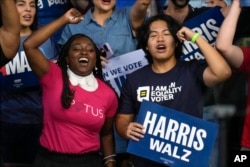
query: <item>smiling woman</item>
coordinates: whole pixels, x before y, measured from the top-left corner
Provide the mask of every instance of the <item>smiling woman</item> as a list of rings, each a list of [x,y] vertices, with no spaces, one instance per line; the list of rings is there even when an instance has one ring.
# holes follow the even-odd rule
[[[35,32],[24,42],[24,47],[31,67],[39,79],[43,90],[43,99],[44,116],[43,118],[44,124],[42,133],[40,137],[40,143],[41,147],[33,167],[41,167],[50,166],[52,162],[54,167],[79,167],[83,166],[88,167],[103,167],[103,163],[109,167],[115,166],[113,132],[113,120],[117,109],[118,103],[117,96],[111,87],[103,81],[100,56],[100,52],[91,38],[83,34],[75,34],[70,37],[63,46],[57,64],[46,59],[44,53],[39,50],[39,46],[61,27],[68,23],[73,24],[77,24],[82,18],[81,13],[75,9],[71,9],[62,16],[56,20],[46,25]],[[102,162],[102,157],[106,161]]]

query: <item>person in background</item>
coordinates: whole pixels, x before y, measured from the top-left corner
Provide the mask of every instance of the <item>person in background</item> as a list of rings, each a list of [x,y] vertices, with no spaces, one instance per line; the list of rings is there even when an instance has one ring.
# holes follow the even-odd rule
[[[223,0],[204,0],[205,6],[210,7],[220,6],[221,7],[226,7],[227,5],[227,3]]]
[[[123,86],[120,99],[119,107],[115,123],[118,133],[125,138],[130,140],[139,141],[144,135],[144,129],[142,125],[134,121],[139,110],[142,99],[139,95],[139,90],[143,87],[147,86],[150,90],[154,90],[155,87],[162,87],[167,86],[174,82],[176,86],[180,86],[182,89],[178,92],[174,93],[171,99],[164,98],[156,103],[196,117],[202,118],[203,107],[202,96],[206,87],[212,87],[219,83],[224,81],[230,77],[231,73],[230,67],[216,49],[209,44],[202,36],[186,27],[181,27],[176,20],[170,16],[163,14],[150,17],[139,29],[137,35],[139,45],[145,52],[149,63],[150,64],[134,72],[128,76],[126,81]],[[207,63],[202,63],[196,60],[190,61],[181,61],[180,58],[182,51],[182,42],[187,40],[197,44],[207,61]],[[146,159],[135,156],[133,156],[132,161],[136,167],[161,167],[166,166],[158,164]],[[151,99],[155,94],[148,93],[148,98],[144,100],[152,101]]]
[[[36,30],[36,17],[36,4],[35,0],[15,0],[15,9],[18,13],[18,17],[20,21],[18,26],[21,30],[17,41],[12,41],[13,44],[20,43],[19,48],[15,55],[17,55],[0,69],[1,73],[0,74],[1,99],[0,104],[1,111],[0,112],[1,134],[0,147],[4,163],[6,167],[14,167],[19,165],[25,167],[31,166],[36,155],[39,144],[38,140],[42,129],[42,115],[41,92],[40,86],[38,81],[31,69],[26,58],[26,53],[23,48],[23,42],[32,32]],[[49,39],[38,48],[46,53],[48,59],[53,59],[55,49]]]
[[[13,0],[0,0],[1,19],[0,36],[0,67],[1,67],[11,60],[15,55],[17,51],[19,44],[19,35],[20,33],[19,18],[15,5],[15,1]]]
[[[212,8],[208,7],[193,7],[189,4],[190,0],[181,0],[183,1],[175,0],[169,0],[166,6],[163,7],[160,13],[163,13],[171,16],[177,20],[178,22],[182,24],[187,21],[197,16],[210,9]],[[227,14],[228,10],[228,8],[222,8],[221,11],[224,16]]]
[[[78,10],[83,14],[85,14],[88,10],[88,9],[92,7],[93,5],[91,0],[70,0],[71,5]]]
[[[132,51],[136,50],[137,46],[137,42],[135,38],[135,32],[145,18],[147,10],[147,8],[150,4],[151,0],[137,0],[133,6],[120,9],[121,8],[116,8],[116,0],[106,0],[108,1],[100,0],[93,0],[93,7],[84,15],[84,19],[78,24],[74,25],[70,24],[65,26],[62,33],[61,37],[58,43],[62,45],[66,42],[71,35],[79,33],[83,33],[91,37],[100,49],[105,44],[103,43],[108,43],[113,51],[115,57]],[[102,58],[103,61],[107,61],[103,56]]]
[[[238,21],[242,8],[240,5],[240,0],[233,0],[229,13],[223,22],[220,28],[216,41],[216,47],[221,53],[225,58],[234,70],[238,73],[242,73],[248,76],[248,91],[247,96],[248,94],[245,119],[241,141],[242,150],[246,150],[250,151],[250,82],[249,78],[250,70],[250,47],[244,47],[238,46],[233,44]]]
[[[83,34],[73,34],[63,46],[56,64],[45,58],[45,54],[39,50],[39,46],[60,28],[68,23],[75,24],[81,21],[82,17],[81,13],[74,8],[69,10],[59,18],[52,22],[42,27],[32,34],[24,43],[24,48],[31,67],[40,81],[43,93],[42,95],[43,107],[43,129],[40,138],[40,143],[41,147],[34,164],[33,167],[44,167],[48,166],[59,167],[83,167],[103,167],[103,162],[106,167],[114,167],[116,163],[114,151],[113,130],[113,120],[117,110],[118,102],[117,96],[112,88],[103,80],[100,56],[100,52],[90,37]]]

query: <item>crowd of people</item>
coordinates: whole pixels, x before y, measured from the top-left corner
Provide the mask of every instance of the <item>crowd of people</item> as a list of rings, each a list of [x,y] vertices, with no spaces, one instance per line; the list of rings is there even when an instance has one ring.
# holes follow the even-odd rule
[[[140,90],[146,87],[153,91],[156,87],[164,87],[173,84],[182,88],[168,97],[160,97],[155,103],[201,119],[205,119],[204,112],[208,106],[214,106],[220,104],[232,105],[236,107],[236,111],[233,116],[225,120],[227,124],[227,158],[231,151],[250,151],[250,92],[249,81],[250,53],[247,41],[250,37],[250,28],[246,24],[250,10],[246,7],[242,7],[239,0],[232,0],[230,4],[222,0],[203,0],[207,6],[193,7],[190,0],[130,0],[126,2],[122,0],[65,0],[59,1],[37,0],[0,0],[1,14],[0,41],[0,67],[1,99],[0,103],[1,133],[0,150],[1,166],[6,167],[85,167],[163,167],[164,165],[142,157],[129,154],[126,150],[129,141],[139,142],[145,134],[143,125],[135,121],[143,100],[153,101],[154,93],[147,92],[147,98],[142,98]],[[107,56],[112,52],[112,57],[116,58],[139,49],[143,50],[148,64],[128,75],[122,84],[120,96],[110,82],[105,79],[103,71],[110,61]],[[213,35],[215,42],[211,43],[201,31],[188,27],[186,23],[215,8],[221,13],[222,21],[218,28],[214,29]],[[182,59],[185,42],[189,42],[196,46],[204,57],[204,61],[198,60],[186,61]]]

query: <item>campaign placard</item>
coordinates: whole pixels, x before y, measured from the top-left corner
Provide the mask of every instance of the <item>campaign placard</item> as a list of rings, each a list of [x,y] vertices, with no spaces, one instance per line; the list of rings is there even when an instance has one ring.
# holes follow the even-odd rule
[[[243,6],[250,6],[250,0],[240,0],[240,5]]]
[[[125,54],[120,56],[114,57],[109,59],[109,61],[105,67],[103,69],[103,75],[105,80],[110,83],[113,88],[114,88],[118,95],[120,95],[120,91],[125,80],[127,75],[133,72],[134,71],[139,69],[148,64],[148,62],[145,56],[144,50],[140,49]]]
[[[214,46],[219,29],[224,19],[224,17],[221,12],[219,7],[214,7],[193,18],[188,21],[184,23],[184,26],[188,27],[194,31],[200,34],[213,46]],[[181,60],[189,61],[195,59],[199,60],[204,61],[205,59],[197,45],[193,43],[190,41],[185,41],[183,44],[183,55],[181,56]]]
[[[6,89],[17,89],[24,88],[35,87],[40,85],[39,81],[37,77],[33,72],[28,62],[25,52],[23,48],[23,41],[28,37],[23,35],[20,39],[20,45],[18,51],[15,56],[12,60],[2,67],[0,69],[0,87]],[[39,48],[44,54],[48,59],[53,60],[55,55],[53,45],[51,41],[52,40],[46,40]]]
[[[140,110],[136,119],[136,122],[141,123],[145,128],[145,136],[138,142],[131,140],[129,140],[127,151],[129,153],[146,158],[159,163],[172,167],[204,167],[209,166],[209,161],[214,145],[217,136],[218,130],[218,125],[214,123],[177,111],[173,109],[167,108],[155,103],[144,100],[141,104]]]

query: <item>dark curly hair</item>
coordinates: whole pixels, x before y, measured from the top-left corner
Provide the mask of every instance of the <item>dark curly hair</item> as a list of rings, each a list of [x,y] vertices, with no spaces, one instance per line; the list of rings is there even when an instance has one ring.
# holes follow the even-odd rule
[[[71,90],[69,86],[69,78],[67,72],[67,66],[66,57],[68,56],[70,48],[72,44],[75,40],[76,39],[80,37],[83,37],[88,39],[93,43],[96,54],[96,66],[94,66],[98,68],[94,68],[93,71],[94,76],[104,81],[102,73],[101,59],[100,58],[101,53],[99,49],[98,49],[96,45],[91,38],[84,34],[75,34],[74,36],[73,34],[63,46],[60,52],[57,63],[62,70],[63,82],[63,88],[61,96],[61,102],[63,107],[65,108],[69,108],[72,101],[74,97],[74,91]]]
[[[147,48],[147,44],[149,36],[150,30],[150,25],[154,22],[160,20],[166,22],[170,33],[173,37],[175,42],[176,42],[177,46],[175,49],[175,56],[178,60],[179,59],[182,53],[182,44],[179,40],[176,34],[181,27],[182,25],[179,24],[175,19],[168,15],[164,14],[160,14],[153,16],[144,21],[144,22],[139,28],[136,35],[138,42],[138,47],[143,49],[146,54],[146,57],[149,62],[149,63],[153,63],[152,56],[148,51],[146,48]]]

